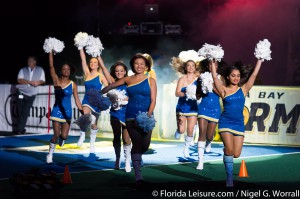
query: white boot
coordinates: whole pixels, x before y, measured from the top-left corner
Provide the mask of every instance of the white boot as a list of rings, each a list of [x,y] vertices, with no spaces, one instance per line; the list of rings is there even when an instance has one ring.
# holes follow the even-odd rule
[[[125,171],[127,172],[131,172],[131,149],[132,145],[131,144],[129,145],[123,145],[124,150],[125,164]]]
[[[183,151],[184,155],[185,158],[189,158],[190,157],[189,153],[189,149],[191,142],[193,138],[194,137],[186,136],[185,140],[184,149]]]
[[[49,147],[49,152],[46,157],[46,161],[49,165],[49,163],[53,163],[53,155],[56,145],[55,143],[50,142]]]
[[[203,170],[204,160],[203,161],[204,157],[203,159],[204,154],[205,142],[205,141],[198,141],[198,164],[196,169],[201,170]]]
[[[81,133],[79,139],[77,143],[77,146],[80,146],[78,147],[82,146],[83,143],[85,139],[85,132],[81,131]]]
[[[210,152],[211,150],[211,145],[212,141],[208,140],[206,141],[205,150],[206,152]]]
[[[95,153],[95,143],[97,135],[98,129],[91,129],[90,136],[90,153]]]

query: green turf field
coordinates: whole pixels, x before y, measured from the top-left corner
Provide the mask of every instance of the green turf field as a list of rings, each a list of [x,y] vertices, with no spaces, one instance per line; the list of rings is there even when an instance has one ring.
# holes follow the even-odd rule
[[[134,183],[134,172],[127,173],[123,170],[111,170],[93,171],[77,173],[70,173],[72,183],[63,185],[61,189],[56,192],[47,192],[17,193],[7,179],[0,181],[0,186],[1,198],[5,199],[16,198],[55,198],[72,199],[76,198],[80,199],[87,198],[148,198],[200,198],[204,196],[207,198],[286,198],[290,197],[299,198],[300,182],[300,173],[299,169],[300,155],[299,153],[290,154],[244,158],[249,176],[245,178],[238,177],[239,171],[242,159],[235,159],[234,171],[235,179],[235,188],[226,188],[224,181],[226,177],[223,162],[219,160],[215,161],[206,162],[204,166],[204,170],[200,171],[195,169],[197,163],[185,163],[168,165],[146,166],[142,167],[142,172],[144,179],[149,183],[142,187],[136,187]],[[57,178],[62,179],[63,175],[59,174]]]

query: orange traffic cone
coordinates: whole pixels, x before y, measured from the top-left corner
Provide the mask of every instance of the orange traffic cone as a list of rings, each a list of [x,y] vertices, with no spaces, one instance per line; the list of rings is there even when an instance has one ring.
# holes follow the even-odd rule
[[[66,165],[65,168],[62,181],[63,184],[71,184],[72,182],[71,175],[70,174],[68,165]]]
[[[237,176],[242,177],[249,177],[248,174],[245,162],[243,159],[240,167],[239,175]]]

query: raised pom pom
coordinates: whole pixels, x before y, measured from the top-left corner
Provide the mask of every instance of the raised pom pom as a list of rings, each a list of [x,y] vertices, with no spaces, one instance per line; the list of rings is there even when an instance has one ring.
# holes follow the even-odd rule
[[[213,82],[214,84],[212,76],[210,72],[206,72],[204,73],[203,73],[200,75],[201,81],[202,79],[201,84],[202,92],[205,94],[209,93],[207,92],[212,92],[213,88]]]
[[[88,35],[86,32],[80,32],[76,34],[74,40],[75,44],[74,44],[78,49],[78,50],[82,49],[87,45],[89,36]]]
[[[263,39],[265,40],[259,41],[256,45],[256,46],[254,54],[257,59],[268,60],[268,61],[272,59],[271,57],[271,53],[272,51],[270,49],[271,44],[267,39]]]
[[[221,44],[215,45],[213,45],[205,43],[202,48],[199,49],[198,54],[200,56],[202,56],[210,60],[215,59],[220,62],[224,55],[224,51],[220,45]]]
[[[155,126],[156,121],[153,115],[149,117],[148,116],[147,112],[142,112],[140,110],[136,117],[136,121],[139,128],[140,128],[146,133],[148,133],[152,131]]]
[[[104,49],[102,44],[99,38],[100,37],[95,37],[91,35],[89,35],[87,44],[86,49],[87,54],[91,55],[92,57],[96,57],[100,56],[103,49]]]
[[[128,101],[128,98],[126,94],[126,91],[124,90],[121,91],[117,89],[113,89],[111,90],[107,93],[107,97],[109,98],[112,103],[112,107],[114,110],[118,110],[122,108],[122,106],[123,106],[127,105]]]
[[[186,100],[190,99],[193,100],[197,100],[196,95],[196,90],[197,88],[195,84],[191,84],[187,86],[186,89],[186,95],[187,99]]]
[[[111,102],[108,97],[99,92],[101,91],[94,88],[92,88],[87,91],[88,98],[89,96],[88,100],[91,105],[97,107],[100,111],[104,111],[110,108],[111,104]]]
[[[55,38],[51,37],[50,37],[46,39],[45,39],[43,47],[44,51],[47,53],[53,52],[54,53],[59,53],[63,51],[61,50],[63,50],[65,46],[64,47],[64,42],[61,41]]]
[[[199,57],[199,56],[195,50],[189,50],[187,51],[182,51],[180,52],[178,57],[179,57],[182,62],[186,62],[190,60],[194,61],[195,63],[198,62],[202,61],[203,59],[203,57]]]

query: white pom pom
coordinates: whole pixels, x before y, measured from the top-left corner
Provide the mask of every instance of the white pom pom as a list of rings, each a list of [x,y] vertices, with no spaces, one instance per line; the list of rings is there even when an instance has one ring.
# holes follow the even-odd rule
[[[202,61],[203,59],[203,57],[199,57],[198,53],[194,50],[187,50],[189,51],[184,51],[180,52],[178,57],[179,57],[181,61],[186,62],[189,60],[191,60],[195,62],[195,63],[198,62]]]
[[[215,45],[213,45],[205,43],[202,48],[199,49],[198,54],[200,56],[202,56],[209,59],[210,60],[215,59],[220,62],[224,55],[224,51],[220,45],[221,44]]]
[[[78,50],[83,49],[83,47],[85,47],[87,45],[89,36],[88,35],[88,34],[84,32],[80,32],[76,34],[74,39],[75,45],[76,47],[77,45]]]
[[[202,73],[200,76],[200,77],[202,81],[202,85],[201,83],[203,93],[206,94],[209,92],[212,92],[213,90],[213,82],[214,84],[212,76],[210,72],[205,72],[206,73]]]
[[[126,95],[126,91],[124,90],[121,91],[116,89],[114,89],[110,90],[107,94],[107,97],[111,100],[113,109],[116,110],[118,110],[122,108],[122,106],[125,106],[128,102],[128,97]]]
[[[44,51],[47,53],[53,52],[54,53],[58,53],[62,52],[62,51],[64,48],[65,47],[63,42],[55,38],[51,37],[50,37],[46,39],[45,39],[43,47]]]
[[[255,51],[254,54],[257,59],[268,60],[268,61],[272,59],[271,57],[271,53],[272,51],[270,49],[271,43],[266,39],[262,40],[264,41],[259,41],[256,45]]]
[[[102,50],[104,49],[102,44],[99,38],[97,37],[98,38],[93,37],[95,36],[89,35],[87,44],[86,48],[86,52],[93,57],[97,57],[101,55]]]
[[[191,84],[187,86],[186,90],[186,94],[187,100],[189,99],[193,100],[197,100],[196,95],[196,88],[197,88],[195,84]]]

